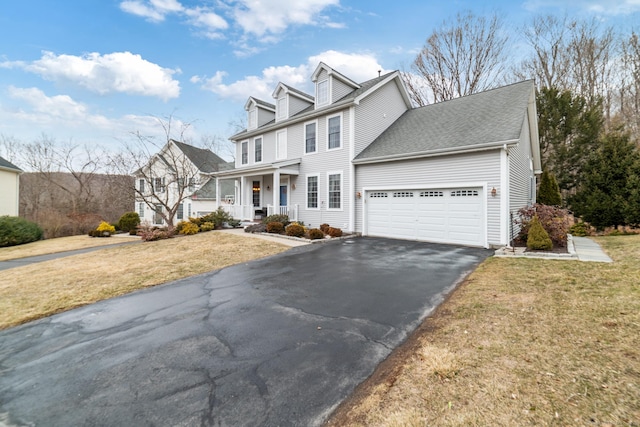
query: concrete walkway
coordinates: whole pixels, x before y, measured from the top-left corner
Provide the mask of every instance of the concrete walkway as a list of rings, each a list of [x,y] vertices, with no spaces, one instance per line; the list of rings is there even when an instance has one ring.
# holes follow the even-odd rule
[[[522,247],[504,247],[496,250],[494,256],[499,257],[513,257],[536,258],[550,259],[571,260],[577,260],[587,262],[601,262],[612,263],[613,261],[602,249],[595,241],[587,237],[579,237],[569,235],[567,246],[567,253],[541,252],[526,252],[526,248]]]
[[[613,261],[602,249],[598,243],[586,237],[579,237],[575,236],[573,240],[575,251],[579,260],[589,262],[604,262],[611,263]]]

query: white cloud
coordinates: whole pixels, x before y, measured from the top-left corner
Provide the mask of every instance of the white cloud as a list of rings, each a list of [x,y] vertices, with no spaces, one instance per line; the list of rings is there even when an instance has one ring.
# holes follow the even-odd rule
[[[556,0],[527,0],[523,5],[525,9],[532,11],[537,11],[548,8],[581,9],[594,14],[615,16],[618,15],[629,15],[640,11],[640,0],[570,0],[566,2],[559,2]]]
[[[263,69],[261,75],[252,75],[228,84],[223,83],[227,73],[223,71],[217,71],[213,77],[193,76],[190,81],[195,84],[202,84],[202,88],[218,95],[222,98],[239,101],[245,101],[250,95],[266,101],[271,101],[273,92],[279,81],[313,95],[313,88],[310,77],[319,62],[323,62],[356,82],[365,81],[378,76],[378,70],[385,71],[373,55],[364,53],[346,53],[330,50],[310,57],[306,63],[295,66],[273,66]]]
[[[108,127],[108,120],[103,116],[90,114],[86,106],[75,101],[67,95],[58,95],[49,97],[41,90],[37,88],[19,88],[11,86],[7,89],[9,97],[15,100],[22,101],[28,108],[23,108],[15,109],[12,114],[15,119],[21,120],[41,125],[52,124],[58,126],[74,127],[87,124],[104,128]]]
[[[117,92],[147,96],[155,96],[165,100],[178,97],[180,93],[179,81],[173,79],[172,75],[180,72],[180,70],[168,69],[145,60],[141,56],[127,52],[118,52],[102,55],[98,53],[91,53],[81,56],[65,55],[56,55],[51,52],[44,52],[41,58],[31,63],[21,65],[24,69],[37,74],[48,80],[55,81],[67,81],[72,82],[92,91],[102,94]]]
[[[195,7],[191,8],[185,7],[177,0],[125,0],[120,3],[121,10],[128,13],[143,17],[152,22],[162,22],[170,14],[176,14],[180,16],[186,16],[188,22],[193,26],[199,29],[198,33],[210,39],[223,38],[224,36],[220,31],[228,28],[228,24],[224,18],[214,12],[212,8],[206,7]]]
[[[335,27],[343,25],[331,22],[329,18],[320,13],[327,8],[339,5],[339,0],[308,0],[304,1],[294,0],[274,0],[270,1],[256,0],[240,0],[242,6],[235,9],[234,14],[236,21],[245,32],[260,37],[268,33],[280,33],[284,31],[291,25],[327,25]]]

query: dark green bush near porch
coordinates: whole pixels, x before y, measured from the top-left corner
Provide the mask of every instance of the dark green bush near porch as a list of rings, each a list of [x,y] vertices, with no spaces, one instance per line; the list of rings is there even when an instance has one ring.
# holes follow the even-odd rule
[[[553,247],[553,243],[549,235],[542,226],[536,215],[531,221],[527,239],[527,248],[531,250],[551,250]]]
[[[275,215],[271,215],[264,218],[262,221],[263,224],[268,224],[274,222],[278,222],[282,224],[284,228],[285,227],[290,224],[290,221],[288,215],[276,214]]]
[[[36,224],[19,217],[7,216],[0,216],[0,247],[13,246],[32,242],[40,240],[43,238],[43,230]]]
[[[117,228],[122,231],[129,232],[137,229],[137,227],[140,223],[140,218],[138,212],[125,212],[120,218],[117,224]]]

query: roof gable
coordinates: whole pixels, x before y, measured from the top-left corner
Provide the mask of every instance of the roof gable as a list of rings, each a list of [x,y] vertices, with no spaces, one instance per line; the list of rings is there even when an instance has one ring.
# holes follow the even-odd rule
[[[325,70],[329,76],[336,78],[346,84],[353,87],[355,89],[361,86],[359,84],[340,73],[323,62],[320,62],[311,77],[312,82],[316,82],[322,70]]]
[[[488,145],[498,145],[519,140],[521,132],[531,101],[535,102],[535,92],[533,80],[523,82],[455,99],[408,110],[355,158],[355,162],[380,159],[404,158],[467,149],[479,149]]]
[[[275,105],[259,99],[253,97],[249,97],[249,98],[245,104],[244,109],[247,111],[253,107],[254,106],[265,109],[270,111],[275,112]]]
[[[0,158],[0,169],[9,170],[18,173],[22,172],[22,170],[7,160],[1,157]]]

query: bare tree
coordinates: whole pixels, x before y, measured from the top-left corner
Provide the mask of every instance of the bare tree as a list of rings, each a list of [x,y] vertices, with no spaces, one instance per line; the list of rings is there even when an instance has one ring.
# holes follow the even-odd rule
[[[427,97],[417,80],[406,79],[408,90],[413,90],[412,97],[418,105],[427,105],[430,101],[438,102],[482,91],[496,86],[503,76],[506,61],[505,56],[508,38],[502,30],[502,23],[496,13],[487,18],[469,13],[458,14],[454,22],[445,22],[427,38],[426,43],[412,65],[412,71],[424,80],[427,91]]]
[[[9,161],[13,163],[19,163],[19,159],[18,155],[21,150],[21,144],[19,140],[12,136],[5,135],[0,133],[0,156]]]
[[[620,87],[617,96],[617,102],[621,119],[626,125],[632,136],[640,143],[640,42],[639,37],[634,31],[630,36],[622,41],[620,45],[620,53],[621,63],[619,73]]]
[[[191,144],[205,149],[224,157],[231,159],[235,162],[235,147],[233,143],[229,140],[225,138],[218,135],[209,134],[205,134],[200,137],[199,143],[193,143]]]
[[[540,87],[566,89],[570,88],[570,57],[568,49],[570,37],[570,26],[566,16],[561,18],[551,15],[534,17],[531,25],[524,28],[523,35],[526,42],[533,50],[531,57],[524,60],[519,69],[514,72],[519,79],[534,78]]]
[[[224,161],[207,149],[201,149],[183,143],[185,132],[189,127],[190,123],[181,123],[178,129],[173,128],[172,115],[164,119],[156,118],[164,133],[164,138],[160,142],[154,137],[142,135],[138,132],[132,133],[132,140],[124,143],[122,151],[111,156],[110,162],[112,173],[119,175],[127,174],[135,176],[135,184],[127,189],[134,192],[137,203],[144,203],[163,221],[157,221],[154,217],[154,223],[164,222],[171,231],[174,227],[174,219],[181,208],[184,200],[192,195],[193,191],[206,179],[201,173],[201,169],[194,163],[193,156],[197,157],[199,162],[204,162],[207,168],[214,169]]]

